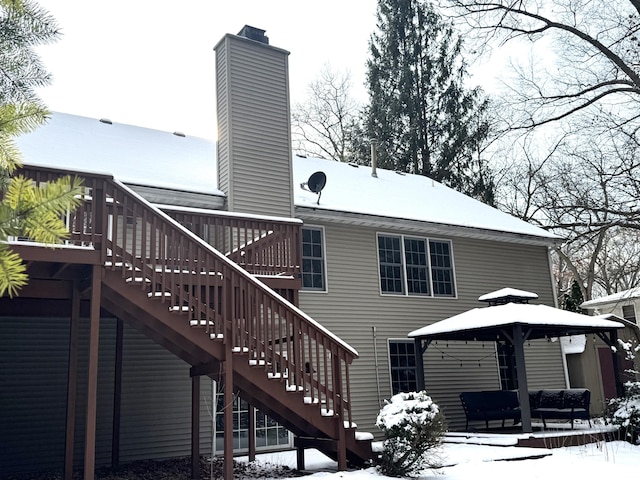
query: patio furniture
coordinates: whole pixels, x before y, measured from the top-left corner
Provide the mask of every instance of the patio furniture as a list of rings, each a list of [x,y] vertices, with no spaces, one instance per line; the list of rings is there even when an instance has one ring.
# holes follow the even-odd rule
[[[461,392],[460,396],[461,401],[466,417],[466,423],[465,430],[468,430],[469,421],[484,421],[487,429],[489,428],[489,421],[494,420],[501,420],[503,429],[507,419],[513,420],[514,425],[521,421],[521,413],[517,391],[501,390],[491,391]]]
[[[563,419],[571,421],[572,430],[574,426],[574,420],[579,419],[588,420],[591,426],[589,409],[590,403],[590,391],[587,389],[544,389],[529,392],[530,405],[532,418],[538,418],[542,419],[545,430],[546,428],[546,420],[551,419]]]

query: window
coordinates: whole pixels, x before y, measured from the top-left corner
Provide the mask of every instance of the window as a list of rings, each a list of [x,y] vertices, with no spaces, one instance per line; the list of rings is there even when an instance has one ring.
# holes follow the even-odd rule
[[[380,282],[381,293],[389,294],[447,297],[455,297],[455,288],[451,242],[447,241],[397,235],[386,235],[378,234],[378,247]]]
[[[622,315],[624,319],[631,322],[636,323],[636,317],[634,305],[624,305],[626,306],[622,306]]]
[[[428,267],[425,241],[421,239],[409,238],[404,239],[407,282],[407,290],[409,294],[420,295],[429,295],[429,285],[427,272]]]
[[[255,433],[256,447],[260,449],[262,446],[266,449],[276,447],[291,446],[290,433],[286,428],[276,422],[265,414],[256,409],[255,412]],[[249,429],[249,417],[250,413],[249,406],[245,401],[237,397],[232,402],[233,413],[234,451],[246,451],[249,446],[249,437],[251,433]],[[217,395],[216,440],[215,449],[219,452],[224,451],[224,409],[226,405],[224,401],[224,394],[221,393]]]
[[[411,340],[389,340],[389,357],[392,393],[394,395],[400,392],[411,392],[417,390],[417,370],[415,352],[415,343]]]
[[[302,229],[302,275],[303,289],[310,290],[322,291],[326,290],[325,273],[324,244],[323,231],[321,228],[312,228],[306,227]]]
[[[400,237],[388,237],[378,236],[378,243],[381,287],[383,292],[388,293],[397,293],[404,294],[404,280],[402,266],[400,241]]]

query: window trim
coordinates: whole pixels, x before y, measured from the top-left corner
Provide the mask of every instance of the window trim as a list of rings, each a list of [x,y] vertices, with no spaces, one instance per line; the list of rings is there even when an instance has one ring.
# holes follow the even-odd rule
[[[306,293],[328,293],[328,284],[327,265],[326,244],[325,227],[320,225],[306,225],[306,224],[302,226],[302,229],[316,230],[320,232],[322,244],[322,257],[323,279],[324,288],[322,289],[313,288],[305,287],[302,284],[300,291]],[[301,233],[301,242],[300,246],[301,250],[301,260],[303,264],[302,247],[302,231]],[[301,277],[302,283],[304,282],[302,275],[303,273],[301,264]]]
[[[458,295],[454,254],[453,241],[445,238],[403,234],[378,231],[376,234],[376,239],[375,243],[376,249],[378,285],[380,296],[404,297],[436,299],[457,299]],[[379,237],[399,237],[401,250],[403,293],[387,292],[383,292],[381,283],[380,272],[381,264],[379,250]],[[410,294],[408,291],[408,284],[404,240],[407,239],[424,239],[427,251],[427,258],[429,294]],[[434,295],[432,271],[430,241],[449,243],[452,278],[453,295]]]
[[[415,340],[404,338],[387,338],[387,355],[389,374],[389,383],[390,391],[392,396],[394,395],[393,380],[393,376],[391,360],[391,349],[390,347],[392,342],[397,343],[402,343],[409,344],[413,345],[415,356]],[[417,364],[413,367],[415,370],[415,390],[416,392],[419,384],[418,378],[419,370]]]

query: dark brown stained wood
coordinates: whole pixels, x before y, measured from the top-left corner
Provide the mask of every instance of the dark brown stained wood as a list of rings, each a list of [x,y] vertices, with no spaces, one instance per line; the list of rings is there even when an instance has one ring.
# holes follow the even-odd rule
[[[99,265],[101,260],[100,253],[92,249],[81,249],[61,247],[55,248],[44,247],[40,245],[27,243],[17,244],[11,243],[11,249],[20,255],[24,261],[33,262],[55,262],[59,264]]]
[[[200,476],[200,376],[192,376],[191,381],[192,386],[191,395],[191,409],[192,413],[191,422],[191,480],[199,480]]]
[[[101,280],[101,267],[93,266],[89,343],[89,357],[87,379],[87,403],[85,429],[85,442],[84,480],[93,480],[95,472],[97,402],[98,376],[98,357],[100,314]]]
[[[346,460],[360,462],[372,455],[345,425],[353,421],[349,385],[349,368],[358,353],[296,308],[300,266],[300,222],[230,214],[189,216],[173,211],[187,228],[141,199],[132,191],[106,176],[83,175],[87,202],[67,219],[72,231],[68,247],[54,250],[33,244],[15,245],[27,259],[31,284],[23,290],[24,297],[0,299],[1,315],[90,317],[85,418],[84,478],[92,478],[96,465],[96,421],[98,406],[98,355],[100,318],[117,317],[117,329],[108,369],[114,373],[108,387],[113,393],[111,463],[119,464],[120,409],[123,339],[123,321],[193,367],[192,373],[214,374],[210,367],[224,362],[224,380],[228,391],[237,391],[246,400],[298,435],[335,439],[339,445],[339,466],[346,469]],[[47,181],[67,172],[29,167],[23,170],[37,181]],[[225,439],[226,469],[231,468],[232,444],[230,436]],[[194,233],[201,234],[228,251],[217,250]],[[289,299],[280,295],[255,277],[259,275]],[[226,416],[228,432],[232,432],[230,416]],[[313,403],[304,402],[307,395],[314,397]]]

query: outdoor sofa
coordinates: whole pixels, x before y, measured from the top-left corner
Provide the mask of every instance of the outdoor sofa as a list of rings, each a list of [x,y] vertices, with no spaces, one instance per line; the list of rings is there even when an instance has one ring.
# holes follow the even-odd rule
[[[576,419],[588,420],[591,426],[589,410],[590,406],[590,391],[586,389],[544,389],[529,392],[530,409],[532,418],[541,419],[546,429],[546,421],[551,419],[570,420],[572,430]],[[513,420],[514,425],[521,421],[521,411],[517,390],[496,390],[491,391],[461,392],[460,397],[466,418],[465,430],[469,428],[469,423],[473,421],[481,421],[485,423],[485,427],[489,430],[489,421],[502,421],[502,428],[504,428],[506,420]]]

